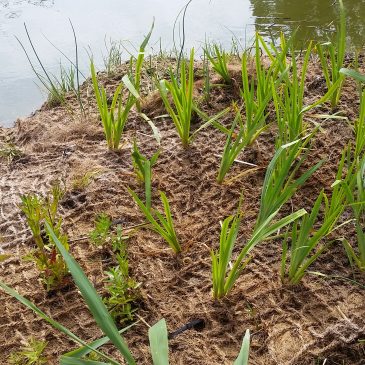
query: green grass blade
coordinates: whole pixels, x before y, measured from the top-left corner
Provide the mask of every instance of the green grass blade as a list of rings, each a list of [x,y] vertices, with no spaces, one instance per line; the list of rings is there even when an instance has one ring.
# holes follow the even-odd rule
[[[63,354],[63,357],[66,357],[81,358],[87,355],[91,352],[93,352],[93,349],[97,349],[110,341],[109,337],[106,336],[104,337],[96,340],[90,343],[86,346],[83,346],[67,353]],[[120,335],[121,334],[127,331],[135,325],[137,323],[132,323],[132,324],[126,327],[119,331]]]
[[[46,221],[45,225],[48,233],[56,245],[59,251],[63,257],[68,268],[75,282],[91,312],[95,320],[105,335],[109,337],[111,341],[119,350],[128,363],[130,365],[134,365],[136,364],[125,342],[119,333],[115,324],[102,300],[94,288],[79,265],[63,246],[54,233],[50,225]]]
[[[235,361],[234,361],[233,365],[248,365],[249,356],[250,342],[250,331],[247,329],[244,337],[242,343],[241,349],[239,355]]]
[[[168,343],[168,335],[166,323],[165,319],[161,319],[161,320],[151,327],[150,327],[148,332],[150,345],[150,349],[154,365],[169,365],[168,352],[169,354]]]
[[[108,365],[111,363],[102,362],[98,361],[88,360],[70,357],[64,357],[63,355],[60,359],[60,365]]]

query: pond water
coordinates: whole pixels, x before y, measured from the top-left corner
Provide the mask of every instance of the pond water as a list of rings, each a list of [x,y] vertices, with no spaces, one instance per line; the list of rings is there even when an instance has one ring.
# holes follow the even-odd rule
[[[37,51],[48,71],[58,74],[60,61],[67,67],[67,62],[50,41],[65,53],[69,58],[74,59],[74,42],[69,18],[74,25],[80,50],[80,68],[87,73],[90,53],[92,53],[98,67],[103,69],[103,58],[107,52],[105,44],[110,44],[110,40],[123,41],[125,46],[131,50],[131,44],[138,45],[143,39],[155,16],[155,28],[150,43],[150,50],[157,52],[161,49],[170,51],[173,46],[173,30],[175,18],[188,0],[133,0],[0,0],[0,125],[11,126],[17,117],[26,116],[41,105],[46,98],[46,93],[40,88],[24,53],[15,36],[20,40],[31,54],[31,50],[24,29],[25,22]],[[256,29],[268,37],[276,38],[281,29],[288,34],[299,27],[298,40],[303,42],[309,39],[326,39],[334,33],[334,22],[339,16],[333,0],[193,0],[187,10],[185,25],[187,49],[193,46],[199,51],[205,39],[213,40],[230,49],[233,37],[242,47],[249,44]],[[365,36],[365,0],[344,0],[348,15],[348,34],[349,44],[358,48],[362,47]],[[125,50],[124,58],[130,58]]]

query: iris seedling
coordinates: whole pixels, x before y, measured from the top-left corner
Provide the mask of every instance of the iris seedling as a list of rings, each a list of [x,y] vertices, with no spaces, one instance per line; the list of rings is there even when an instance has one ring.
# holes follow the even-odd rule
[[[151,193],[152,171],[152,166],[156,163],[159,156],[160,151],[155,152],[151,158],[152,159],[146,159],[148,158],[141,154],[135,140],[133,145],[132,160],[134,169],[138,179],[144,183],[145,189],[145,194],[146,206],[149,211],[151,208]]]
[[[166,196],[162,191],[160,194],[161,200],[163,204],[165,217],[158,211],[154,209],[148,209],[146,205],[140,199],[135,192],[130,189],[127,189],[151,225],[153,230],[161,235],[173,250],[176,254],[181,252],[181,247],[176,234],[173,223],[171,213],[170,206]]]

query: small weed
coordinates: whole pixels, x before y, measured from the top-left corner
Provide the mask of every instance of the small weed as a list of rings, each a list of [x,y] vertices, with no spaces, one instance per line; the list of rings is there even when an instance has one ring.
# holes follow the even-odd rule
[[[19,158],[23,155],[22,151],[13,143],[12,142],[8,142],[0,146],[0,157],[5,158],[9,164],[14,160],[15,160]]]
[[[136,309],[132,306],[138,297],[138,291],[137,291],[139,284],[134,279],[129,276],[129,267],[125,243],[120,226],[118,226],[116,236],[112,240],[114,243],[113,247],[119,251],[116,256],[118,262],[117,266],[105,272],[107,276],[106,283],[106,287],[108,294],[103,300],[113,319],[123,324],[125,322],[134,320],[134,313]]]
[[[46,287],[47,291],[62,284],[65,277],[68,273],[65,264],[56,247],[52,238],[44,232],[44,224],[47,223],[52,227],[57,237],[62,243],[64,247],[68,250],[67,236],[62,233],[62,218],[58,216],[58,208],[60,200],[63,196],[63,192],[59,185],[55,185],[50,193],[44,198],[34,194],[23,195],[21,198],[22,202],[20,208],[26,216],[27,223],[31,230],[37,248],[24,257],[28,260],[34,261],[41,272],[42,276],[42,280]]]
[[[83,190],[90,185],[93,180],[101,173],[101,171],[96,169],[97,170],[92,170],[88,171],[85,173],[80,175],[76,175],[72,181],[72,190],[77,191],[81,191]]]
[[[11,354],[9,359],[9,363],[15,365],[38,365],[47,364],[48,360],[42,355],[47,345],[47,342],[39,340],[31,336],[28,340],[20,350],[16,352]]]
[[[102,213],[97,218],[95,222],[95,228],[90,234],[90,238],[93,243],[97,246],[101,246],[107,243],[110,237],[109,233],[112,225],[112,221],[111,220],[106,214]]]

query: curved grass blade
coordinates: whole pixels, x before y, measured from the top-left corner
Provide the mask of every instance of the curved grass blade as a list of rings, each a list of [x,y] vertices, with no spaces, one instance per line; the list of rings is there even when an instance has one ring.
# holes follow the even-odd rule
[[[47,315],[34,304],[14,290],[5,284],[0,281],[0,287],[8,294],[16,299],[21,303],[27,307],[32,310],[40,317],[50,324],[55,328],[66,335],[73,340],[83,346],[90,346],[78,337],[68,329],[58,322],[54,320]],[[117,362],[105,355],[95,349],[91,349],[108,360],[111,364],[115,365],[119,365]]]
[[[84,346],[64,354],[63,357],[66,357],[81,358],[87,355],[94,350],[97,349],[110,341],[109,337],[105,336],[90,343],[86,346]],[[137,322],[126,327],[119,331],[120,335],[121,334],[125,332],[135,325]]]

